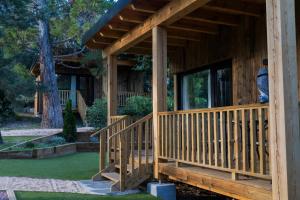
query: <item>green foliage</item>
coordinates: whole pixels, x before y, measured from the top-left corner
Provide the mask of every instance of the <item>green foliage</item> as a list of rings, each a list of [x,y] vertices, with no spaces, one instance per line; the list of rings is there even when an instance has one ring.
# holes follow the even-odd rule
[[[151,113],[152,111],[152,101],[151,97],[138,96],[134,96],[127,99],[126,104],[122,111],[121,110],[122,114],[127,115],[138,117],[142,117],[147,115]],[[173,109],[174,104],[173,99],[168,97],[167,100],[168,111],[174,110]]]
[[[157,200],[159,199],[149,194],[135,194],[131,195],[113,196],[106,196],[92,195],[80,194],[64,193],[34,192],[16,192],[16,196],[18,200],[51,200],[55,199],[64,200]]]
[[[102,128],[106,126],[107,122],[107,103],[106,99],[96,99],[93,104],[92,106],[87,109],[87,114],[86,116],[88,125],[94,127],[98,128]]]
[[[14,113],[11,107],[11,102],[7,99],[6,95],[3,90],[0,90],[0,125],[5,122],[10,118],[14,116]]]
[[[102,51],[96,50],[95,51],[91,51],[84,53],[84,55],[81,61],[81,64],[82,66],[89,65],[89,70],[93,76],[97,77],[98,78],[102,76],[104,74],[105,70],[104,66],[103,65],[102,55]]]
[[[152,101],[150,97],[139,96],[135,96],[127,99],[126,104],[123,111],[124,112],[123,114],[129,115],[131,116],[142,117],[147,115],[151,113],[152,111]]]
[[[75,117],[72,110],[72,105],[71,100],[69,100],[66,105],[66,106],[64,114],[64,123],[62,136],[64,137],[67,142],[75,142],[77,138],[76,121]]]

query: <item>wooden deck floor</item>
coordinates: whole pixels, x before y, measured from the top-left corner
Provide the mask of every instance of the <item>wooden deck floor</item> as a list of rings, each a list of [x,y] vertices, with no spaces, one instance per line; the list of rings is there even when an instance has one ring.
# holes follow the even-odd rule
[[[235,181],[231,179],[231,174],[214,170],[201,168],[202,167],[193,167],[185,165],[181,165],[180,167],[176,167],[175,162],[170,162],[166,163],[159,163],[159,172],[164,175],[168,176],[168,178],[191,185],[207,190],[214,192],[237,199],[244,199],[267,200],[272,199],[272,190],[271,181],[257,179],[244,177],[239,177],[239,180]]]

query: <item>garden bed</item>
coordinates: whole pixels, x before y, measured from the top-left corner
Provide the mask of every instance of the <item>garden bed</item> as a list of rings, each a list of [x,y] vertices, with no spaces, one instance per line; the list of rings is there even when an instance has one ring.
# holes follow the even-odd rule
[[[83,142],[80,142],[76,143],[72,143],[64,144],[56,146],[43,148],[23,149],[18,150],[0,151],[0,159],[39,159],[55,157],[63,156],[73,154],[79,152],[97,152],[99,148],[99,143]]]

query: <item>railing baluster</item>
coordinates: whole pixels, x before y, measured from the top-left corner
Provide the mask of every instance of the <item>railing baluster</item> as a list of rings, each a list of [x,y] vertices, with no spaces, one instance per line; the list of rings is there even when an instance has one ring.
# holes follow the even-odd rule
[[[184,116],[186,115],[182,114],[181,117],[181,126],[182,130],[181,132],[181,136],[182,146],[181,144],[182,155],[181,159],[184,160],[185,160],[185,151],[186,153],[185,146],[185,130],[184,130],[185,128],[184,123],[185,125],[184,119],[185,117]]]
[[[195,121],[194,113],[191,113],[191,132],[192,138],[191,136],[192,141],[191,156],[192,156],[191,161],[194,162],[195,162],[195,155],[196,151],[195,144],[196,139],[195,136],[195,132],[194,128],[195,124],[194,119]]]
[[[201,163],[201,136],[200,132],[201,128],[201,123],[199,123],[200,117],[200,113],[196,113],[196,130],[197,142],[196,146],[197,150],[197,162],[200,163]]]
[[[145,165],[146,171],[146,173],[149,173],[149,122],[148,119],[145,123],[145,158],[146,156],[145,161],[146,167]]]
[[[177,150],[176,145],[176,137],[177,139],[176,134],[176,130],[177,132],[176,127],[176,123],[177,123],[176,119],[176,115],[172,115],[172,120],[173,124],[172,122],[173,127],[172,131],[173,145],[172,151],[173,155],[172,158],[175,159],[176,159],[176,148]]]
[[[208,120],[207,124],[209,125],[207,125],[208,133],[207,131],[208,135],[208,155],[209,165],[212,165],[212,159],[213,155],[212,150],[212,129],[211,118],[211,114],[209,111],[207,114],[207,120]]]
[[[141,172],[142,158],[142,124],[139,124],[137,128],[138,130],[137,129],[138,133],[138,164],[139,174],[143,173]]]
[[[202,147],[203,151],[202,149],[203,157],[202,155],[203,162],[201,163],[206,164],[206,137],[207,131],[206,133],[205,118],[205,114],[206,113],[202,112]]]
[[[172,116],[170,115],[169,114],[167,119],[168,123],[168,155],[171,159],[172,157]]]
[[[191,142],[191,136],[190,127],[191,129],[190,125],[190,121],[189,117],[190,115],[188,112],[186,115],[186,132],[185,132],[187,140],[186,138],[186,146],[187,152],[186,157],[186,161],[190,161],[191,145],[190,146]]]
[[[226,128],[224,116],[224,112],[221,111],[220,114],[220,131],[221,147],[221,165],[223,168],[227,167],[226,162],[226,155],[225,150],[226,152],[225,144],[226,146],[225,135],[225,128]]]
[[[248,142],[248,138],[246,134],[246,122],[245,109],[243,109],[242,108],[241,113],[242,121],[241,119],[242,125],[242,150],[243,164],[242,162],[243,170],[246,171],[247,171],[248,161],[248,155],[247,150],[248,146],[246,145],[248,145],[247,140]]]
[[[264,145],[265,133],[263,125],[264,123],[264,110],[260,108],[258,111],[259,111],[258,115],[259,125],[259,150],[260,166],[260,172],[261,174],[265,174],[266,170],[265,163],[265,156]]]
[[[251,155],[251,172],[254,173],[255,173],[256,169],[256,163],[255,158],[256,158],[255,154],[256,146],[256,128],[255,115],[255,111],[256,110],[252,109],[250,111],[250,141],[251,145],[250,149]]]
[[[238,172],[239,168],[239,158],[240,160],[239,151],[239,130],[238,132],[239,123],[238,110],[234,110],[234,146],[235,162],[235,168]]]
[[[134,140],[135,142],[134,135],[134,129],[132,129],[130,130],[131,136],[131,146],[130,144],[131,148],[131,169],[132,173],[134,173],[135,165],[135,157],[134,153],[135,145]]]
[[[214,114],[213,118],[214,116],[214,162],[215,166],[218,166],[218,161],[219,145],[219,138],[218,134],[219,136],[218,123],[218,114],[215,110]]]

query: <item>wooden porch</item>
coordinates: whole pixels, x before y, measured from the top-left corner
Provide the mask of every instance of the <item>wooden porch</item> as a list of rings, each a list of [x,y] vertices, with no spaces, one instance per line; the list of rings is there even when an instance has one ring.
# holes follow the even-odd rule
[[[151,176],[159,180],[169,178],[238,199],[300,199],[299,187],[300,163],[296,158],[300,151],[298,91],[297,50],[296,36],[300,29],[296,31],[296,17],[295,10],[300,8],[299,4],[295,5],[294,0],[285,1],[275,0],[234,0],[230,1],[214,0],[177,0],[155,1],[123,0],[117,3],[86,35],[84,41],[89,48],[103,49],[103,58],[108,67],[108,119],[117,115],[117,93],[116,58],[119,53],[143,54],[152,55],[153,88],[153,114],[135,122],[126,117],[111,122],[109,126],[98,133],[100,137],[100,171],[94,178],[98,179],[103,175],[116,183],[114,189],[124,190],[134,187]],[[218,107],[219,102],[215,100],[220,94],[213,90],[211,84],[206,94],[210,102],[206,104],[207,109],[190,110],[181,105],[182,95],[182,77],[197,70],[209,69],[208,81],[215,72],[220,62],[229,60],[231,64],[232,76],[228,85],[233,90],[228,90],[232,95],[226,103],[231,106]],[[270,104],[258,104],[257,98],[256,75],[264,58],[268,58],[269,86]],[[174,111],[166,112],[168,69],[174,76]],[[105,156],[108,152],[109,164],[105,164]],[[115,24],[122,26],[122,30],[115,28]],[[149,168],[153,156],[153,168]]]

